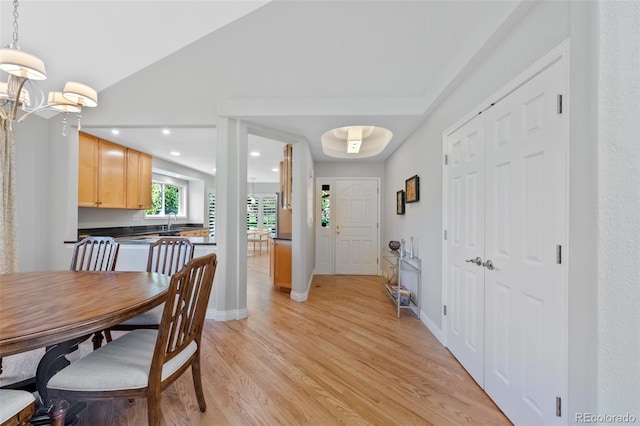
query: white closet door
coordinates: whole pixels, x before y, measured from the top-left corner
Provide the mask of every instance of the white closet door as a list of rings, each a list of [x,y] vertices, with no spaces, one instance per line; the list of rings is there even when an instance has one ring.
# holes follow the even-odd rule
[[[473,119],[447,138],[448,166],[447,180],[448,202],[448,230],[450,234],[447,239],[448,276],[447,315],[447,347],[477,382],[483,387],[484,379],[484,268],[471,260],[484,258],[484,178],[485,161],[484,146],[484,116],[480,115]]]
[[[564,394],[565,379],[566,339],[566,285],[564,265],[556,263],[556,245],[564,245],[566,233],[566,118],[557,112],[557,95],[563,93],[563,67],[560,60],[486,111],[486,212],[485,259],[491,260],[495,269],[485,271],[486,301],[485,390],[515,424],[554,424],[562,422],[556,415],[556,398]]]
[[[335,180],[335,229],[335,274],[366,275],[376,275],[378,271],[378,180],[368,179],[370,180]]]

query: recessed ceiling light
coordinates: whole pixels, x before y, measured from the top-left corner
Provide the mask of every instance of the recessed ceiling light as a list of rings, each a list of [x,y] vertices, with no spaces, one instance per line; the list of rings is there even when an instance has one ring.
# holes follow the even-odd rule
[[[181,152],[173,151],[169,153],[173,156],[178,156],[182,155],[179,153]]]
[[[115,135],[121,134],[119,133],[121,132],[117,129],[112,129],[111,133]]]
[[[272,171],[275,172],[279,172],[279,169],[277,168],[273,168]]]
[[[249,154],[252,156],[256,157],[260,156],[260,152],[254,151],[253,151]]]
[[[163,129],[162,132],[163,134],[168,135],[172,132],[168,129]]]

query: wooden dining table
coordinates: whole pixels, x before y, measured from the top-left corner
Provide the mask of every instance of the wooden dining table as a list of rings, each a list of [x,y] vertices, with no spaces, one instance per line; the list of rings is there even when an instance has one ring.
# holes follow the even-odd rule
[[[44,404],[49,404],[46,385],[51,376],[69,363],[64,356],[74,350],[78,344],[92,335],[145,312],[163,303],[171,278],[161,274],[145,272],[131,272],[43,271],[0,274],[0,357],[46,347],[47,351],[39,363],[36,374],[36,387]]]

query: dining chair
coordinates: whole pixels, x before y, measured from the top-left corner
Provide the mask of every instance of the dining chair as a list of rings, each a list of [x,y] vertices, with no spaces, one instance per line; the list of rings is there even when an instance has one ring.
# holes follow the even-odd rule
[[[216,254],[210,254],[194,259],[172,276],[166,297],[159,330],[143,329],[134,330],[83,357],[57,373],[49,380],[47,387],[50,398],[57,398],[69,401],[90,400],[147,398],[149,426],[161,425],[161,392],[182,375],[190,367],[199,408],[202,413],[207,409],[202,386],[200,358],[202,334],[205,316],[217,264]]]
[[[21,390],[5,389],[0,389],[0,426],[6,426],[27,425],[34,413],[35,407],[35,397],[29,392]]]
[[[161,238],[149,245],[148,259],[146,268],[147,272],[154,272],[169,276],[183,268],[185,264],[192,260],[194,255],[194,250],[193,245],[189,239],[177,237],[178,238]],[[138,329],[158,329],[163,311],[163,304],[138,316],[112,327],[105,331],[107,343],[112,341],[111,331],[116,330],[123,330],[128,331]]]
[[[119,244],[112,237],[96,237],[90,236],[74,244],[71,261],[70,270],[77,271],[114,271],[116,266],[117,258],[119,250]],[[104,338],[102,332],[96,332],[92,339],[94,350],[100,347]]]
[[[119,245],[112,237],[87,237],[82,240],[74,244],[72,257],[71,261],[70,270],[81,271],[114,271],[116,264],[119,249]]]

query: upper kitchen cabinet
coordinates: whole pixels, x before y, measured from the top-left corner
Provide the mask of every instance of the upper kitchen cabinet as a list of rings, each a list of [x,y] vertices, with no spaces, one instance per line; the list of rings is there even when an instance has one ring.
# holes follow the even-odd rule
[[[142,209],[146,210],[151,208],[152,165],[152,158],[150,155],[133,150],[127,148],[127,209]]]
[[[284,149],[284,160],[280,164],[280,191],[282,195],[281,198],[281,207],[287,210],[291,209],[291,201],[292,179],[292,144],[287,144]]]
[[[133,209],[146,209],[151,207],[151,156],[99,138],[80,132],[79,137],[78,201],[78,207],[85,207]]]

